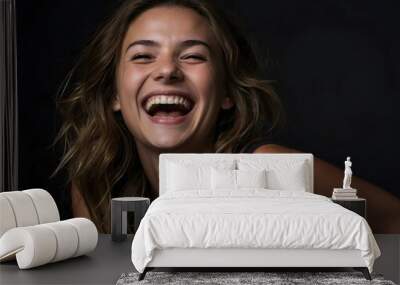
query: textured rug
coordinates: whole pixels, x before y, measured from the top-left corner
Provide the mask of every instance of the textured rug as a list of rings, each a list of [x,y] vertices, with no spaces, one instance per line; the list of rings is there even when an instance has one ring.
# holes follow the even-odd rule
[[[346,285],[344,284],[368,284],[391,285],[395,285],[393,281],[385,280],[382,275],[372,274],[371,276],[373,280],[369,281],[365,279],[361,272],[158,272],[150,271],[142,281],[138,281],[139,273],[128,273],[122,274],[116,284],[121,285],[146,284],[156,284],[160,285],[167,284],[175,285],[194,284],[232,285],[236,284],[245,285],[249,284],[286,285],[309,284]]]

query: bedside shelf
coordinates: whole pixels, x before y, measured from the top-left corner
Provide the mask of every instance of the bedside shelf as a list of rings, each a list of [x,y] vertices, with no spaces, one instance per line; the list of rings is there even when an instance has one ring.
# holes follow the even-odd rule
[[[348,199],[334,199],[330,198],[333,202],[338,204],[345,208],[350,210],[365,218],[365,220],[367,216],[366,205],[366,199],[362,198]]]

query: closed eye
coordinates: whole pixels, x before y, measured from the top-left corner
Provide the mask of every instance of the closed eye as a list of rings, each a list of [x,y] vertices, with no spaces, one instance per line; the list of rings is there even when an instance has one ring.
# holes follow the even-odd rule
[[[203,56],[201,55],[191,54],[193,55],[184,56],[183,59],[192,59],[197,60],[204,61],[207,59]]]
[[[137,54],[131,57],[131,61],[138,60],[143,60],[145,61],[154,59],[154,57],[150,54]],[[204,56],[200,55],[193,54],[191,55],[183,56],[182,58],[183,60],[187,60],[202,61],[206,61],[206,59]]]
[[[138,55],[134,55],[131,59],[131,60],[144,59],[152,59],[153,57],[149,54],[136,54]]]

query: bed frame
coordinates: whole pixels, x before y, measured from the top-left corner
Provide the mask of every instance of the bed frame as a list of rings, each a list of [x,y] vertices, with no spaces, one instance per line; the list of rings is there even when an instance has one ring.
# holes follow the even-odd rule
[[[139,274],[139,280],[142,280],[147,272],[157,268],[227,268],[238,269],[235,271],[245,271],[248,269],[261,268],[259,269],[282,268],[336,268],[341,267],[352,268],[363,273],[364,277],[368,280],[372,279],[359,250],[293,249],[240,249],[236,248],[218,249],[212,248],[208,249],[188,248],[186,249],[180,248],[161,249],[155,250],[152,261],[148,264],[143,273]]]
[[[153,258],[148,264],[143,273],[139,274],[139,280],[143,279],[148,271],[158,268],[209,268],[213,269],[226,268],[234,269],[236,271],[243,271],[256,268],[262,269],[269,268],[337,268],[349,267],[362,272],[367,281],[372,279],[359,250],[301,249],[265,249],[243,248],[210,248],[206,249],[194,248],[169,248],[155,250]],[[216,159],[237,159],[251,156],[255,158],[288,159],[306,159],[309,166],[309,182],[310,188],[305,191],[313,193],[313,154],[220,154],[161,154],[159,161],[159,190],[161,196],[166,190],[164,186],[166,181],[166,164],[167,160],[184,159],[205,159],[209,160]]]

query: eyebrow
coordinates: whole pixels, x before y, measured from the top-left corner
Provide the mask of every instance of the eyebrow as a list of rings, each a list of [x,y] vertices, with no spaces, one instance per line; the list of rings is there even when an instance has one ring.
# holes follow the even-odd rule
[[[197,45],[202,45],[204,46],[211,51],[211,49],[209,45],[205,42],[201,40],[192,39],[190,40],[186,40],[182,42],[179,44],[182,48],[186,48]],[[143,45],[151,47],[159,47],[160,45],[161,44],[157,42],[152,40],[138,40],[129,44],[126,50],[126,52],[132,47],[138,45]]]

